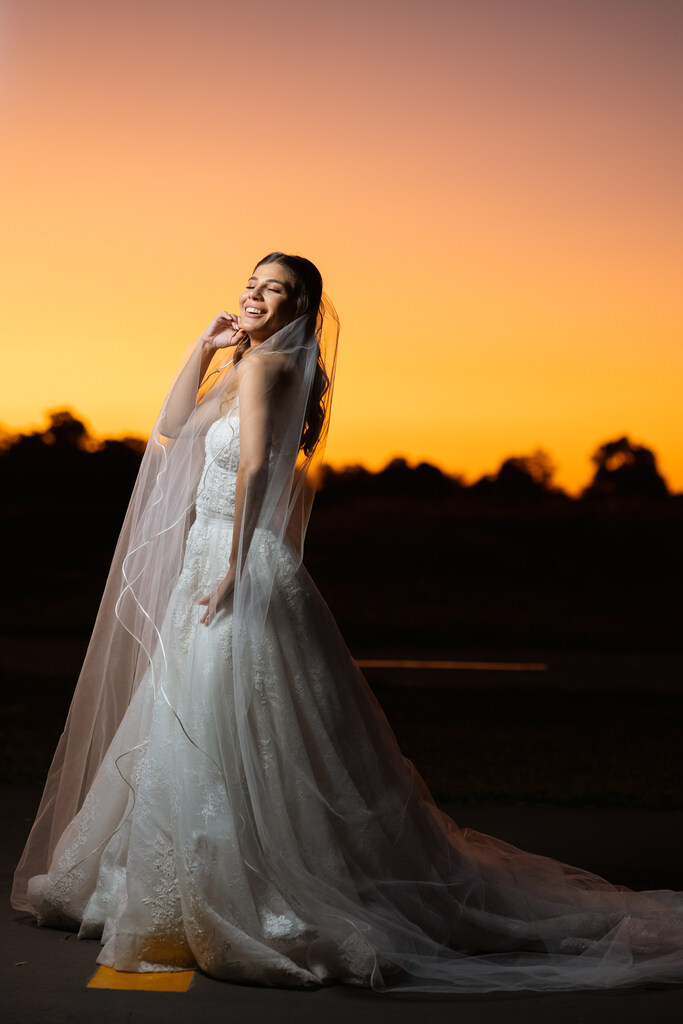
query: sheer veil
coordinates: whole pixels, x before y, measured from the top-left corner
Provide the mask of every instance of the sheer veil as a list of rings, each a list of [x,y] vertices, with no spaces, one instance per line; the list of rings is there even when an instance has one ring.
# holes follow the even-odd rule
[[[246,366],[256,364],[271,414],[267,480],[260,491],[252,522],[242,521],[235,590],[222,614],[232,614],[232,655],[237,721],[247,779],[256,789],[261,783],[248,719],[254,684],[263,670],[262,638],[275,575],[285,563],[289,572],[301,563],[305,536],[328,429],[335,370],[339,322],[332,303],[324,294],[316,317],[301,316],[258,345],[250,348],[239,362],[233,362],[234,349],[219,349],[201,381],[201,342],[198,338],[185,352],[148,441],[115,552],[97,618],[63,732],[50,768],[38,813],[15,874],[12,903],[15,908],[33,911],[26,894],[29,878],[46,873],[57,841],[80,807],[142,679],[150,672],[155,690],[175,709],[174,695],[164,691],[165,640],[174,623],[168,621],[169,603],[183,564],[186,537],[194,519],[194,503],[202,482],[206,434],[212,424],[239,406],[239,385]],[[224,657],[224,651],[211,649],[216,632],[199,624],[204,608],[197,606],[196,630],[203,657]],[[313,402],[320,428],[315,444],[300,447]],[[134,791],[131,750],[118,757],[117,769]],[[216,581],[228,570],[216,550]],[[178,719],[184,733],[192,743],[192,725]]]
[[[668,890],[633,892],[582,869],[523,850],[455,823],[436,804],[400,747],[325,603],[301,564],[308,519],[329,424],[339,325],[333,306],[316,291],[312,309],[242,355],[220,348],[207,369],[200,338],[185,353],[149,440],[119,539],[93,633],[36,819],[15,876],[12,904],[46,922],[102,938],[101,961],[122,970],[174,970],[197,966],[214,977],[295,986],[344,981],[382,991],[477,992],[498,990],[599,988],[683,979],[683,894]],[[202,600],[224,577],[234,555],[235,587],[204,626]],[[238,463],[258,435],[258,473],[240,475],[240,501],[231,498]]]

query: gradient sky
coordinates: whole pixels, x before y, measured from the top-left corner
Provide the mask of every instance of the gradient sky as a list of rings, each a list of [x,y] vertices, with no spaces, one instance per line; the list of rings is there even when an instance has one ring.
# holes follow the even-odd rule
[[[361,462],[374,470],[397,454],[433,462],[470,480],[496,469],[504,457],[545,447],[558,465],[557,481],[572,492],[588,481],[594,447],[623,434],[654,449],[669,486],[683,491],[683,427],[681,416],[683,297],[683,3],[676,0],[339,0],[261,0],[251,5],[214,1],[6,0],[0,4],[0,133],[2,148],[3,371],[0,380],[0,420],[9,430],[44,426],[44,410],[70,406],[100,435],[148,434],[182,349],[221,309],[231,309],[255,261],[273,248],[302,253],[319,264],[342,322],[335,402],[327,454],[333,464]]]

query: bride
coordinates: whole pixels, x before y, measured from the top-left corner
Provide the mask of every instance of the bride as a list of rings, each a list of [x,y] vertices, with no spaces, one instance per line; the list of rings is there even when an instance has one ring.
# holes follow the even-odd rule
[[[257,264],[239,299],[239,315],[219,314],[185,354],[154,427],[129,506],[94,631],[37,816],[15,876],[12,906],[32,912],[39,924],[68,928],[103,942],[98,961],[125,972],[199,968],[217,978],[279,986],[312,986],[341,982],[382,990],[463,991],[594,988],[683,980],[683,894],[667,890],[636,893],[581,869],[530,853],[456,824],[437,808],[414,766],[401,755],[395,737],[301,561],[304,537],[329,420],[339,326],[316,267],[302,258],[273,252]]]

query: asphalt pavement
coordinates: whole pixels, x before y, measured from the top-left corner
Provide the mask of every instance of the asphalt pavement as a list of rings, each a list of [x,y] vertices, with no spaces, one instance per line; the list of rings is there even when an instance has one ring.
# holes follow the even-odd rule
[[[315,990],[294,991],[224,983],[196,972],[186,992],[153,992],[87,988],[96,970],[99,941],[79,940],[73,933],[37,928],[31,916],[11,909],[8,898],[12,875],[41,792],[38,785],[0,785],[3,828],[1,875],[6,896],[0,916],[1,1020],[7,1024],[61,1024],[65,1022],[144,1022],[148,1024],[193,1024],[213,1020],[242,1024],[293,1022],[305,1024],[420,1024],[427,1017],[430,1024],[617,1024],[673,1024],[683,1020],[683,986],[656,986],[595,992],[459,995],[383,994],[341,985]],[[459,822],[522,847],[579,865],[632,888],[669,888],[683,890],[683,812],[515,805],[495,806],[448,805],[444,808]]]

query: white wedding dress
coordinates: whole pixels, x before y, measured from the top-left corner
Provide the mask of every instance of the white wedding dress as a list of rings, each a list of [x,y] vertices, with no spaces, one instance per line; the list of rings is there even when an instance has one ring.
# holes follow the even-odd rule
[[[245,736],[236,729],[232,673],[231,609],[228,601],[208,628],[198,622],[204,610],[196,603],[224,574],[230,551],[239,447],[238,411],[213,423],[206,437],[206,462],[184,560],[162,631],[162,645],[129,707],[81,809],[61,837],[47,875],[32,878],[28,894],[40,924],[78,928],[81,937],[102,937],[99,962],[128,972],[198,968],[217,978],[288,987],[342,982],[384,989],[470,991],[585,988],[683,980],[683,894],[666,891],[635,893],[579,869],[517,849],[491,837],[459,827],[436,807],[412,765],[402,756],[385,717],[347,649],[330,612],[304,568],[281,554],[264,637],[262,672],[257,670],[248,718],[250,757],[262,774],[258,800],[244,758]]]

